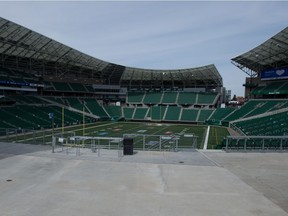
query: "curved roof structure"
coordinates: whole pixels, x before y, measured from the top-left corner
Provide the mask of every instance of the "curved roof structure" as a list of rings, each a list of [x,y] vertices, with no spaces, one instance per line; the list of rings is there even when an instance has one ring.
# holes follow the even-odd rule
[[[287,27],[281,31],[277,34],[255,48],[241,55],[231,59],[233,64],[237,66],[251,77],[255,77],[261,72],[265,70],[279,68],[288,66],[288,27]]]
[[[197,87],[222,86],[222,78],[219,73],[214,64],[195,68],[174,70],[156,70],[140,69],[136,68],[126,67],[125,71],[122,76],[121,81],[121,85],[132,87],[138,86],[145,87],[153,86],[172,87],[180,86],[185,87]]]
[[[215,86],[215,87],[223,85],[221,76],[214,65],[210,65],[196,68],[175,70],[152,70],[128,67],[108,62],[92,57],[72,48],[62,44],[54,40],[15,23],[0,17],[0,58],[2,67],[16,68],[45,78],[46,76],[73,78],[77,77],[93,79],[95,83],[104,84],[110,84],[128,86],[132,86],[136,85],[147,86],[151,85],[162,86],[168,85],[186,87]]]

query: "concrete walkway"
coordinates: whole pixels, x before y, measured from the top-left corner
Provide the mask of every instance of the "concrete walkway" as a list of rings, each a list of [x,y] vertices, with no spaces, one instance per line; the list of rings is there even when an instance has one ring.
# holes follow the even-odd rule
[[[207,151],[205,153],[208,157],[221,166],[237,176],[244,182],[248,185],[252,187],[259,192],[286,211],[288,214],[288,156],[287,152],[283,153],[270,152],[268,153],[237,153],[212,152]]]
[[[231,216],[254,216],[258,215],[269,216],[288,216],[284,210],[247,184],[227,168],[218,165],[212,161],[216,158],[211,159],[209,154],[197,152],[139,152],[131,156],[124,156],[118,157],[118,153],[112,151],[103,153],[100,157],[88,152],[84,152],[79,156],[59,152],[54,154],[48,149],[37,147],[33,150],[33,146],[14,144],[0,144],[1,159],[0,164],[0,208],[1,216],[80,216],[102,216],[106,215],[125,216],[145,216],[149,215],[156,216],[194,215],[201,216],[207,215],[220,216],[226,215]]]

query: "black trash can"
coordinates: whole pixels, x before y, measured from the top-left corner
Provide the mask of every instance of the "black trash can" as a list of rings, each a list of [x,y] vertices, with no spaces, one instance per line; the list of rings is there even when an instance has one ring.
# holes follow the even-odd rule
[[[133,138],[124,138],[123,141],[123,155],[133,155]]]

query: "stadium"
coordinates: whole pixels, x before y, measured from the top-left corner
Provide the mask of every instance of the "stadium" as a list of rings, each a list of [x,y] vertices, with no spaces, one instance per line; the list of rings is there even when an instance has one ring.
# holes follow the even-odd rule
[[[225,170],[213,170],[215,166],[230,166],[224,163],[238,160],[239,164],[246,162],[241,159],[246,152],[258,159],[251,172],[263,163],[263,152],[268,153],[267,160],[282,160],[277,153],[287,152],[288,146],[288,28],[284,29],[257,47],[230,60],[233,64],[247,74],[245,84],[245,103],[241,106],[229,103],[229,98],[220,73],[214,64],[185,69],[169,70],[143,69],[120,65],[95,58],[58,42],[32,30],[0,17],[0,138],[2,155],[4,159],[10,155],[29,155],[33,157],[41,157],[60,160],[60,168],[69,166],[66,159],[75,160],[81,158],[88,161],[110,161],[102,166],[114,170],[113,179],[119,165],[110,163],[124,161],[132,171],[135,163],[172,164],[177,173],[179,164],[191,165],[189,173],[198,172],[195,167],[200,164],[212,169],[199,174],[207,178],[213,176],[209,184],[213,184],[217,181],[228,181],[231,186],[235,183],[235,176],[227,174]],[[215,194],[227,192],[232,203],[237,204],[237,196],[240,200],[238,214],[229,209],[228,215],[283,215],[287,215],[286,195],[277,196],[267,189],[255,189],[265,194],[267,199],[254,192],[241,181],[237,186],[244,194],[238,194],[230,185],[208,194],[214,197],[214,205],[210,204],[207,211],[198,215],[204,215],[215,209],[215,215],[223,215],[220,208],[227,199],[222,197],[217,203]],[[139,203],[145,203],[145,198],[134,194],[137,204],[134,210],[121,210],[119,215],[145,215],[149,213]],[[171,193],[183,193],[184,188],[174,190],[173,177],[161,190],[163,194],[169,184],[171,188]],[[54,212],[63,215],[78,215],[83,206],[78,209]],[[144,172],[149,176],[138,183],[143,185],[157,178],[157,174]],[[150,193],[158,193],[158,188],[151,182],[152,186],[144,191]],[[112,210],[108,213],[102,208],[96,215],[117,215]],[[128,185],[122,188],[114,188],[117,192],[115,199],[121,199],[120,195]],[[45,207],[30,210],[31,216],[40,213]],[[176,215],[171,208],[168,212],[161,210],[159,215]],[[175,197],[170,194],[172,200],[166,199],[165,205],[173,204]],[[24,162],[36,168],[45,166],[43,161],[36,165]],[[245,176],[237,169],[235,173],[245,182]],[[78,175],[85,175],[86,166],[80,174],[67,174],[72,178]],[[102,190],[101,195],[117,202]],[[185,205],[189,203],[190,195],[185,194]],[[162,166],[164,174],[170,170],[162,164],[156,166]],[[190,210],[183,207],[184,215],[188,215]],[[43,178],[48,178],[47,173],[40,171]],[[81,179],[73,185],[79,189]],[[90,187],[84,184],[83,188],[89,192]],[[148,207],[155,208],[149,199]],[[133,193],[140,191],[132,191],[132,198],[127,199],[133,202]],[[36,202],[37,196],[28,198]],[[184,176],[188,174],[179,167]],[[118,183],[110,182],[112,188]],[[49,161],[53,168],[56,162]],[[219,155],[227,153],[224,159]],[[130,175],[140,175],[136,171]],[[92,215],[93,211],[88,211],[87,215]],[[143,211],[137,213],[136,207]],[[221,175],[228,175],[223,180]],[[109,186],[102,184],[109,191]],[[161,200],[156,201],[161,207]],[[250,201],[256,204],[249,206]],[[9,166],[8,162],[1,166]],[[101,169],[101,165],[93,164]],[[108,175],[102,170],[102,175]],[[157,194],[151,197],[157,199]],[[58,202],[64,201],[58,197]],[[103,206],[109,203],[103,201]],[[232,156],[226,152],[233,152]],[[39,188],[43,192],[46,188]],[[7,176],[6,182],[11,179]],[[204,191],[195,191],[200,194]],[[50,168],[46,167],[48,173]]]

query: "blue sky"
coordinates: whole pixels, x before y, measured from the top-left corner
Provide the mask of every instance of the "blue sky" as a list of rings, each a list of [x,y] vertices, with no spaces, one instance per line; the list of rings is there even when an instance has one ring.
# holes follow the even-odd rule
[[[15,2],[0,2],[0,16],[22,25],[71,47],[99,59],[127,66],[151,69],[178,69],[198,67],[214,63],[223,78],[224,86],[238,96],[244,96],[243,84],[245,80],[246,74],[232,64],[231,59],[259,45],[286,27],[288,23],[288,2],[256,1],[176,1],[140,1],[44,1],[20,1]]]

